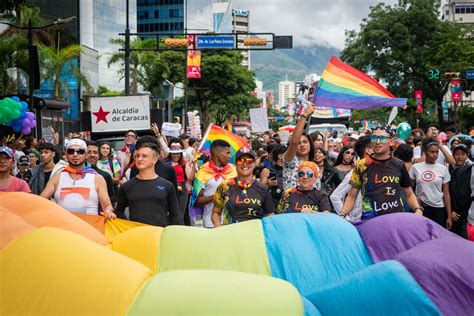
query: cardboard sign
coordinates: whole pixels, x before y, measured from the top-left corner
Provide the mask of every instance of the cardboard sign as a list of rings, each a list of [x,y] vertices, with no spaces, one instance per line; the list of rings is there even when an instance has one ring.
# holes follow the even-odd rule
[[[141,95],[139,96],[98,97],[90,99],[92,132],[109,132],[122,131],[130,129],[137,130],[146,130],[150,128],[150,95]]]
[[[174,137],[179,137],[181,129],[181,124],[177,123],[174,123],[164,122],[162,126],[162,135]]]
[[[254,132],[262,132],[269,131],[268,119],[267,114],[267,109],[265,108],[254,108],[249,110],[250,112],[250,119],[253,133]]]

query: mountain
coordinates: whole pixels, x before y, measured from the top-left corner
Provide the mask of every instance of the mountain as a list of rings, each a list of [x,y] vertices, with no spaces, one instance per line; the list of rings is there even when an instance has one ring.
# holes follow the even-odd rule
[[[298,46],[291,49],[285,49],[269,51],[251,51],[251,69],[256,72],[256,78],[262,81],[264,86],[264,90],[273,90],[276,99],[278,99],[278,85],[280,81],[284,81],[287,75],[289,81],[300,81],[304,80],[304,76],[311,73],[321,74],[331,56],[340,54],[338,48],[316,45],[308,47]]]

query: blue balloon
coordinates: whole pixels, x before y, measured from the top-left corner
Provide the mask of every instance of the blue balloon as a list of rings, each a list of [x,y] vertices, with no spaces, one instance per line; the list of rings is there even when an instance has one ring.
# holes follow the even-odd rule
[[[13,125],[12,128],[15,132],[20,132],[22,130],[22,126],[20,125]]]
[[[26,112],[25,111],[21,111],[20,114],[20,119],[22,119],[26,117]]]
[[[21,106],[21,110],[24,111],[26,111],[28,108],[28,104],[26,102],[22,101],[20,102]]]
[[[14,96],[10,98],[16,102],[20,102],[20,100],[18,96]]]

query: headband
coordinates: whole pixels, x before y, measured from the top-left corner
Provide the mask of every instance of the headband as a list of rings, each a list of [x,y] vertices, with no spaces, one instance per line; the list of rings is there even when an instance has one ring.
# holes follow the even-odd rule
[[[395,135],[395,131],[390,127],[392,126],[386,125],[379,125],[373,130],[381,130],[389,134],[389,135],[392,139]]]
[[[438,147],[439,147],[438,143],[433,141],[434,142],[430,142],[425,146],[428,147],[434,145]]]
[[[87,149],[87,146],[85,141],[81,139],[73,138],[75,139],[72,139],[68,142],[67,147],[68,148],[72,146],[77,146],[84,149]]]

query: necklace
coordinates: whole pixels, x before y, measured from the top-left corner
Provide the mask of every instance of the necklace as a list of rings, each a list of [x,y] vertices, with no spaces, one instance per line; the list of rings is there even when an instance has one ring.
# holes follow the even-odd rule
[[[247,182],[242,182],[240,178],[236,178],[235,180],[238,185],[241,190],[242,188],[242,193],[243,197],[247,197],[247,189],[249,189],[256,181],[256,177],[254,176],[251,181],[252,182],[246,183]]]

